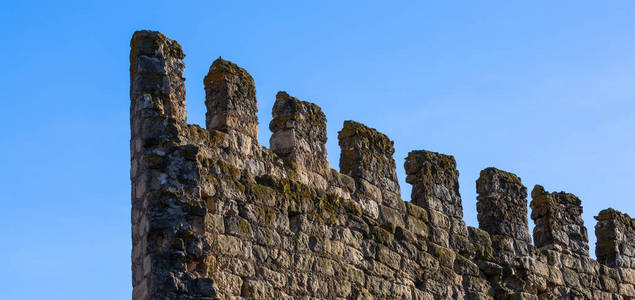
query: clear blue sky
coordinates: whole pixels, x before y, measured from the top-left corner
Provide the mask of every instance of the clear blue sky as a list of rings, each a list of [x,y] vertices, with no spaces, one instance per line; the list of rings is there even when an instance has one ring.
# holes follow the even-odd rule
[[[518,174],[530,191],[536,183],[551,191],[568,191],[583,199],[585,222],[594,245],[593,216],[608,206],[635,215],[635,14],[634,1],[464,1],[422,4],[363,1],[344,5],[321,1],[308,4],[255,1],[251,3],[204,1],[197,3],[182,1],[81,1],[64,3],[48,1],[3,1],[0,11],[3,69],[0,73],[2,110],[0,142],[2,205],[0,212],[0,288],[3,299],[128,299],[131,292],[130,256],[129,111],[129,39],[136,29],[159,30],[182,45],[185,52],[189,122],[204,125],[204,93],[202,80],[214,58],[221,56],[246,68],[255,78],[258,93],[261,143],[268,146],[270,114],[276,91],[284,90],[299,98],[319,104],[327,115],[329,161],[338,170],[337,132],[345,119],[360,121],[389,135],[395,142],[398,172],[405,200],[409,198],[410,187],[404,181],[403,160],[409,150],[426,149],[454,155],[458,163],[466,223],[476,227],[475,182],[481,169],[492,166]]]

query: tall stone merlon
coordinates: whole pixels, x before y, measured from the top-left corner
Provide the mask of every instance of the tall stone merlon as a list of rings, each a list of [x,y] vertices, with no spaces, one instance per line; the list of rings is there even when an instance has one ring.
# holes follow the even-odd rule
[[[458,250],[463,251],[466,246],[467,228],[463,220],[462,203],[459,191],[458,177],[459,173],[456,167],[456,162],[453,156],[421,150],[409,152],[404,165],[407,176],[406,181],[412,185],[411,202],[427,210],[429,215],[432,241],[444,247],[451,247]]]
[[[502,243],[495,243],[495,249],[510,252],[517,256],[527,255],[529,252],[529,247],[531,240],[528,227],[527,212],[527,191],[526,187],[522,185],[521,179],[514,174],[494,168],[488,168],[481,171],[480,176],[476,182],[477,191],[478,195],[477,200],[477,205],[479,228],[490,233],[495,241],[499,241]]]
[[[595,232],[597,239],[595,251],[597,259],[600,263],[611,267],[628,268],[635,269],[635,220],[628,215],[610,208],[602,211],[595,218],[598,222],[595,227]]]
[[[585,256],[589,256],[589,251],[587,230],[583,222],[581,200],[573,194],[562,192],[547,193],[542,186],[536,185],[531,193],[532,199],[530,205],[532,210],[531,217],[534,221],[535,225],[533,234],[534,238],[534,243],[537,248],[547,249],[551,249],[568,253],[577,254]]]
[[[209,277],[208,268],[204,263],[211,255],[209,243],[205,235],[205,203],[201,198],[200,189],[191,183],[200,177],[199,165],[196,161],[198,146],[183,144],[187,130],[186,122],[183,53],[179,44],[158,32],[148,31],[138,31],[132,36],[130,57],[131,137],[131,173],[132,195],[131,199],[133,300],[159,299],[176,299],[178,295],[186,293],[199,298],[216,296],[213,279]]]
[[[339,144],[341,151],[339,164],[341,173],[350,176],[355,180],[357,193],[362,198],[375,200],[379,203],[392,208],[403,209],[403,204],[399,197],[400,189],[397,179],[395,162],[393,157],[394,151],[393,142],[385,135],[360,123],[348,120],[344,122],[342,130],[338,134]]]
[[[406,182],[413,184],[412,193],[412,202],[424,208],[431,208],[453,217],[459,218],[463,217],[461,200],[459,192],[459,186],[458,179],[459,173],[456,167],[456,162],[453,156],[427,151],[421,150],[419,151],[413,151],[408,154],[404,167],[407,175]]]
[[[151,31],[137,31],[133,36],[131,42],[130,65],[130,94],[133,110],[137,104],[150,99],[160,105],[161,111],[182,123],[186,123],[185,98],[185,79],[182,75],[186,66],[183,62],[184,54],[180,45],[176,42],[167,38],[159,32]]]
[[[185,66],[183,62],[184,54],[179,44],[167,38],[159,32],[149,31],[136,31],[131,40],[130,65],[130,80],[131,148],[132,219],[132,227],[133,250],[132,254],[133,294],[133,299],[148,299],[150,291],[151,257],[149,249],[148,235],[150,230],[149,204],[146,200],[147,191],[152,187],[152,174],[149,159],[154,138],[165,134],[165,127],[161,125],[166,118],[172,123],[185,124],[186,120],[185,101],[185,90],[183,74]]]
[[[231,62],[218,58],[211,66],[208,73],[204,79],[204,83],[206,94],[205,104],[207,108],[206,119],[206,126],[208,130],[217,130],[228,133],[236,132],[247,136],[257,142],[257,127],[258,123],[257,114],[258,109],[257,104],[255,84],[253,78],[249,75],[247,71]]]
[[[327,157],[326,143],[327,139],[326,130],[326,118],[320,107],[315,104],[300,100],[282,91],[277,93],[275,103],[272,110],[273,118],[269,126],[273,134],[270,139],[270,149],[289,162],[295,167],[300,181],[306,184],[314,185],[322,189],[326,189],[330,169]]]

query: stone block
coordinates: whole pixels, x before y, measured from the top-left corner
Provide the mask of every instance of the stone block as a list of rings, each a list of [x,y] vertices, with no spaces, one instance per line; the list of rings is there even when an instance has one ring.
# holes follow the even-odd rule
[[[359,190],[362,179],[380,189],[387,190],[398,195],[400,191],[396,175],[396,167],[393,157],[394,149],[393,142],[385,135],[372,128],[367,127],[363,124],[352,121],[345,121],[342,129],[338,134],[339,144],[341,149],[340,162],[340,172],[352,177],[355,181]]]
[[[477,198],[477,204],[479,227],[493,235],[503,235],[527,243],[531,243],[527,221],[527,192],[525,187],[521,184],[521,179],[514,174],[493,168],[488,168],[481,171],[479,179],[477,181],[477,191],[479,194]]]
[[[207,108],[206,119],[206,125],[208,130],[218,130],[224,132],[234,131],[247,136],[254,140],[257,140],[257,110],[256,91],[254,81],[247,71],[233,63],[219,57],[212,64],[207,75],[205,76],[204,81],[206,96],[205,104]]]
[[[558,193],[555,192],[551,193],[546,192],[542,186],[536,185],[532,191],[532,201],[530,205],[532,209],[531,217],[534,221],[536,225],[534,229],[534,242],[536,247],[549,249],[564,250],[579,254],[579,255],[588,256],[588,238],[586,228],[581,217],[582,211],[581,200],[574,195],[562,192]]]
[[[263,280],[258,280],[248,279],[243,282],[241,292],[241,296],[246,298],[257,299],[274,299],[274,290],[270,283]]]

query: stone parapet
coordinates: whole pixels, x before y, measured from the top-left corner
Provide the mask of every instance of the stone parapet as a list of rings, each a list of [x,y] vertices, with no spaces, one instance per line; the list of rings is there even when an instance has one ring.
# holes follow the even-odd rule
[[[258,123],[257,114],[258,109],[257,104],[255,84],[253,78],[242,68],[233,63],[219,57],[212,64],[207,75],[205,76],[204,81],[206,96],[205,104],[207,108],[206,119],[206,125],[208,130],[218,130],[224,132],[236,131],[249,137],[254,140],[257,140]]]
[[[456,218],[463,218],[461,199],[459,193],[459,186],[458,179],[459,173],[456,167],[456,162],[453,156],[422,150],[409,152],[404,165],[407,176],[406,181],[413,185],[412,194],[412,201],[421,207],[430,208]]]
[[[352,121],[345,121],[342,129],[338,134],[339,144],[341,149],[340,162],[340,172],[350,176],[355,179],[358,184],[358,190],[365,191],[364,186],[369,184],[380,190],[385,190],[396,194],[400,194],[400,189],[397,179],[395,162],[393,158],[394,150],[393,142],[385,135],[360,123]]]
[[[271,150],[288,161],[292,168],[297,170],[299,180],[306,184],[313,184],[321,188],[326,189],[330,171],[327,155],[326,144],[327,139],[326,132],[326,118],[320,107],[315,104],[300,100],[289,95],[285,92],[278,92],[272,111],[273,118],[269,125],[272,135],[270,139],[270,146]]]
[[[514,256],[518,256],[527,255],[531,241],[528,227],[527,214],[527,188],[523,186],[520,178],[514,174],[494,168],[488,168],[481,171],[480,176],[476,182],[477,191],[478,195],[477,200],[477,205],[479,228],[487,231],[490,235],[499,237],[499,240],[507,238],[510,239],[507,243],[510,247],[496,247],[502,251],[508,249],[512,250]]]
[[[183,75],[185,67],[183,60],[185,56],[180,45],[176,42],[167,38],[161,33],[153,31],[136,31],[131,40],[130,65],[130,96],[132,113],[138,111],[143,102],[149,100],[157,105],[158,111],[177,120],[181,123],[186,123],[185,98],[185,79]]]
[[[210,246],[205,233],[205,204],[198,186],[200,180],[197,155],[200,148],[184,142],[189,128],[186,122],[183,53],[180,46],[160,33],[149,31],[138,31],[132,37],[130,58],[131,96],[131,133],[132,235],[133,300],[156,299],[158,294],[170,298],[186,291],[194,297],[210,297],[216,295],[212,278],[208,276],[206,262],[210,255]]]
[[[572,194],[562,192],[558,193],[555,192],[551,193],[546,192],[542,186],[536,185],[532,191],[532,197],[531,206],[532,210],[531,217],[535,221],[534,234],[534,242],[536,247],[544,249],[550,249],[588,256],[589,252],[588,239],[587,231],[581,215],[582,211],[581,200]]]
[[[604,209],[595,218],[598,222],[595,227],[595,232],[597,239],[595,251],[597,260],[601,263],[611,267],[618,267],[635,269],[635,220],[628,215],[613,209]]]
[[[358,122],[346,121],[338,137],[342,151],[339,172],[328,167],[326,148],[326,117],[318,106],[279,92],[273,110],[271,150],[257,144],[257,106],[253,78],[243,69],[223,59],[215,60],[205,81],[207,113],[206,129],[186,123],[183,54],[178,44],[157,32],[141,31],[132,36],[130,66],[132,250],[132,299],[207,299],[635,299],[635,270],[633,266],[633,219],[613,210],[602,211],[597,218],[598,262],[588,257],[579,199],[566,193],[548,193],[537,187],[532,194],[532,216],[538,229],[535,248],[529,241],[526,216],[526,190],[516,175],[492,168],[485,169],[477,182],[479,222],[482,229],[464,226],[456,163],[452,156],[422,150],[410,152],[405,162],[406,181],[413,185],[411,201],[402,202],[395,167],[393,143],[387,136]]]
[[[459,174],[454,157],[430,151],[420,150],[409,152],[404,165],[407,176],[406,181],[412,185],[412,202],[428,211],[432,233],[431,238],[435,243],[461,251],[466,251],[469,246],[467,228],[463,220],[462,205],[459,190],[458,178]]]

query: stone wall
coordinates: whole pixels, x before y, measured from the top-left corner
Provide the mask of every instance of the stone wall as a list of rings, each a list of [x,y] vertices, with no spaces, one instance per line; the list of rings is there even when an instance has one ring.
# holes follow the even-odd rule
[[[413,185],[410,202],[402,201],[396,174],[393,142],[385,135],[358,122],[346,121],[338,136],[341,149],[340,172],[329,168],[326,154],[326,117],[317,105],[297,99],[284,92],[278,93],[272,112],[270,150],[257,143],[257,98],[253,79],[243,68],[220,58],[214,62],[205,80],[207,114],[206,129],[186,123],[183,52],[178,44],[157,32],[137,31],[131,40],[131,142],[133,299],[491,299],[628,299],[635,297],[633,261],[633,219],[612,210],[600,212],[597,228],[599,262],[589,259],[586,230],[580,219],[581,203],[573,194],[547,193],[537,186],[532,193],[532,216],[538,229],[534,231],[535,248],[531,243],[527,222],[527,191],[517,175],[492,168],[484,170],[477,182],[480,229],[464,225],[456,162],[452,156],[426,151],[412,151],[405,160],[406,181]]]

